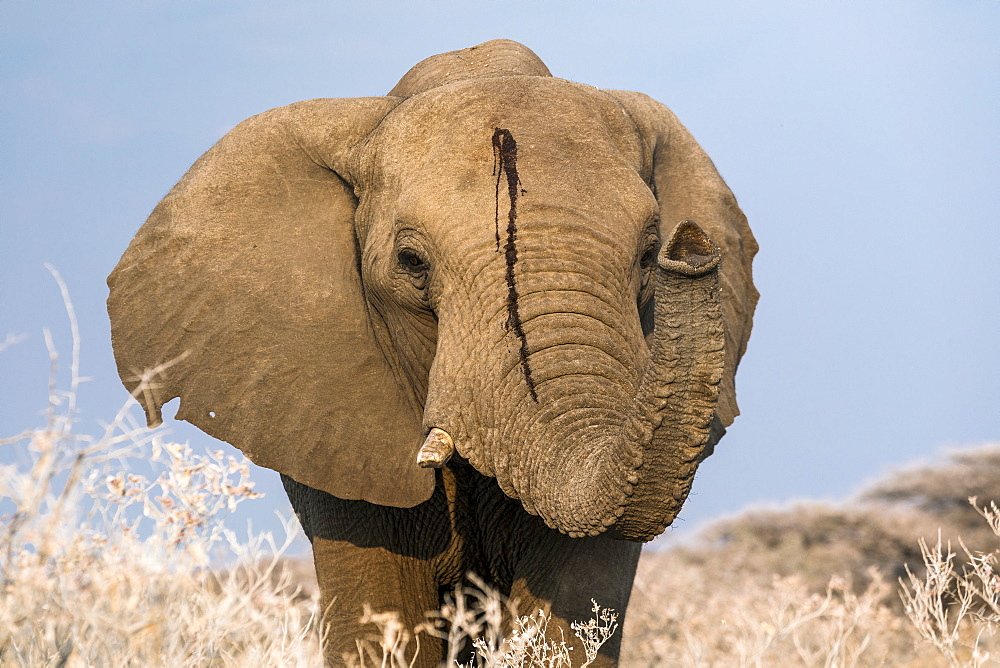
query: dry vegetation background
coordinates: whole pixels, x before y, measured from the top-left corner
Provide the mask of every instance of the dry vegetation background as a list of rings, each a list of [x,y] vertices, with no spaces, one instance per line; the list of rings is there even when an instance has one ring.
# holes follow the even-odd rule
[[[130,405],[91,434],[74,405],[80,382],[74,348],[67,388],[52,387],[43,425],[0,440],[0,552],[0,666],[320,666],[322,626],[310,564],[282,556],[298,526],[291,520],[284,536],[257,535],[242,541],[222,524],[228,511],[256,497],[245,461],[219,453],[201,455],[135,423]],[[623,666],[972,666],[1000,664],[996,633],[1000,619],[1000,514],[991,502],[999,497],[1000,445],[986,445],[949,453],[943,460],[893,473],[841,504],[801,504],[791,508],[748,511],[710,526],[680,546],[644,553],[624,631]],[[475,666],[568,666],[564,644],[544,641],[545,615],[522,618],[514,635],[502,639],[497,631],[505,602],[475,591],[439,611],[421,632],[444,634],[460,646],[463,635],[478,638]],[[359,649],[358,664],[399,665],[403,647],[418,640],[388,615],[371,615],[381,632]],[[596,649],[617,627],[614,613],[595,606],[594,619],[580,623],[576,637],[565,641]],[[59,356],[50,348],[55,379]]]

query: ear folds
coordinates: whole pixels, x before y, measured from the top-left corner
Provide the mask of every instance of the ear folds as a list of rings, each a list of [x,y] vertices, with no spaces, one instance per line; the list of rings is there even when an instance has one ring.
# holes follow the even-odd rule
[[[113,343],[120,375],[130,391],[136,392],[144,373],[159,366],[161,370],[137,395],[151,424],[159,423],[162,404],[178,396],[181,400],[178,417],[241,449],[257,464],[277,470],[301,483],[341,497],[400,507],[414,506],[432,496],[434,472],[416,467],[416,454],[422,442],[419,408],[401,387],[375,342],[363,292],[353,223],[355,200],[351,189],[338,172],[350,148],[364,138],[400,100],[396,98],[309,100],[267,112],[242,122],[196,162],[147,219],[108,280]]]
[[[752,261],[758,246],[734,197],[709,158],[686,129],[666,107],[645,95],[629,91],[605,91],[616,99],[634,120],[650,151],[652,179],[660,209],[660,239],[668,239],[681,221],[694,220],[721,249],[720,281],[722,292],[722,307],[725,330],[725,360],[716,416],[722,427],[729,426],[739,412],[736,400],[734,381],[737,365],[746,348],[758,295],[752,281]]]

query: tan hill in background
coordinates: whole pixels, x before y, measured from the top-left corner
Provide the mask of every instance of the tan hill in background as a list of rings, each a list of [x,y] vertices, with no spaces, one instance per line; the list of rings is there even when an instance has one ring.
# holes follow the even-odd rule
[[[889,473],[841,505],[804,502],[785,508],[753,509],[708,525],[691,539],[668,549],[644,553],[625,630],[623,652],[624,665],[649,666],[811,665],[912,666],[947,666],[945,658],[922,638],[905,612],[898,579],[908,580],[907,565],[919,580],[927,575],[919,539],[934,546],[941,531],[943,556],[948,556],[948,542],[958,554],[952,565],[961,572],[964,555],[959,540],[972,552],[998,554],[1000,539],[968,500],[976,496],[980,505],[1000,498],[1000,445],[949,451],[944,459]],[[985,609],[983,621],[969,618],[954,628],[955,665],[996,665],[986,658],[985,647],[994,647],[1000,612],[979,600],[971,606]],[[979,655],[961,644],[974,644],[981,630]],[[1000,589],[1000,579],[992,580],[994,606]]]

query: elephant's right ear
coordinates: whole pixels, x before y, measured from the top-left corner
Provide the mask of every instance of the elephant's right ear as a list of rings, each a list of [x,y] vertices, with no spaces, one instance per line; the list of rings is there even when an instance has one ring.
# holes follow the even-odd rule
[[[735,390],[735,372],[750,335],[753,315],[759,295],[752,281],[752,260],[759,247],[735,198],[710,159],[672,112],[648,96],[634,91],[604,91],[614,97],[633,120],[649,149],[651,165],[650,179],[660,207],[661,238],[666,239],[686,220],[694,221],[697,229],[706,232],[709,240],[721,248],[720,282],[722,293],[722,309],[725,332],[725,360],[715,417],[719,423],[713,427],[714,433],[721,435],[739,413]]]
[[[382,505],[410,507],[430,498],[434,484],[433,472],[415,465],[422,438],[419,409],[401,388],[374,339],[359,269],[359,252],[354,230],[355,198],[342,168],[348,154],[401,100],[388,97],[306,101],[263,113],[240,124],[200,158],[151,214],[108,279],[112,339],[120,377],[141,402],[151,426],[159,423],[162,404],[178,396],[182,400],[176,416],[241,449],[255,463],[281,472],[301,483],[346,499],[362,499]]]

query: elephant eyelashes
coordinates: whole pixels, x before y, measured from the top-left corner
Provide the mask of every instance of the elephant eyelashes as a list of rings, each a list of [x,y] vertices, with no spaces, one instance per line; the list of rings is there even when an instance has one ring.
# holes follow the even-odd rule
[[[660,243],[655,230],[647,232],[646,238],[645,247],[640,256],[639,261],[640,270],[642,274],[642,284],[645,285],[654,266],[656,265],[658,253],[660,248]]]
[[[400,263],[409,271],[421,271],[426,270],[426,265],[417,255],[409,252],[404,252],[400,254]]]
[[[644,269],[652,266],[656,259],[658,247],[654,245],[652,245],[646,249],[640,259],[640,264]]]
[[[653,295],[653,290],[651,278],[655,267],[660,245],[655,229],[647,232],[647,238],[646,245],[639,258],[639,270],[640,276],[637,303],[638,310],[642,313],[650,302]]]
[[[648,269],[655,264],[660,245],[657,226],[659,221],[655,216],[651,222],[647,223],[647,227],[640,240],[640,244],[645,244],[644,247],[640,245],[643,249],[640,256],[640,267],[644,270]]]
[[[417,288],[422,290],[426,286],[427,276],[429,269],[428,265],[415,251],[405,250],[399,252],[398,259],[399,264],[403,271],[408,274],[411,280]]]

